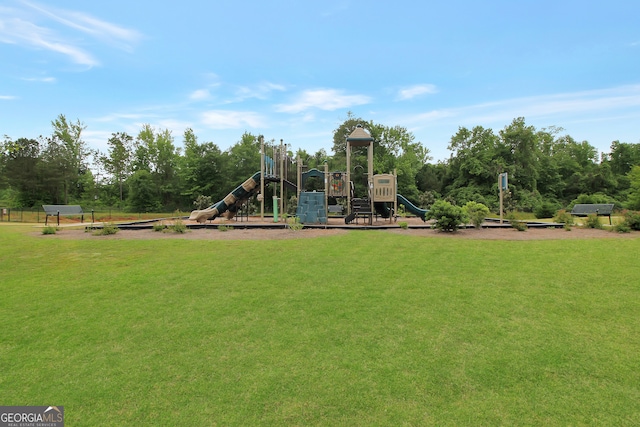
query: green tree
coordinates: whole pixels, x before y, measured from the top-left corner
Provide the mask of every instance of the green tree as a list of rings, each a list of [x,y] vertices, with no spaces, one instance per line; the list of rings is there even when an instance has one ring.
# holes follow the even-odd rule
[[[225,160],[221,151],[214,143],[210,142],[199,144],[197,138],[192,129],[187,129],[184,134],[183,144],[184,146],[184,154],[180,159],[180,164],[179,171],[181,184],[183,189],[182,194],[185,198],[185,204],[190,204],[200,196],[205,196],[210,197],[215,201],[222,199],[228,192],[231,188],[232,184],[227,181],[223,173]]]
[[[124,132],[113,133],[107,143],[108,147],[108,156],[102,156],[102,163],[106,171],[112,175],[118,185],[119,199],[121,203],[124,199],[124,184],[131,172],[132,153],[133,145],[133,137]]]
[[[42,172],[41,145],[39,141],[34,139],[20,138],[14,141],[7,138],[3,143],[1,152],[2,164],[2,175],[6,181],[7,185],[15,191],[17,196],[16,203],[18,207],[31,207],[42,201],[46,201],[46,197],[43,193],[41,174]]]
[[[179,156],[179,152],[174,145],[173,141],[173,137],[168,129],[157,131],[148,124],[144,124],[134,143],[134,153],[132,161],[132,170],[135,172],[145,170],[149,172],[161,205],[165,209],[174,209],[179,198],[179,187],[177,179],[177,165]]]
[[[88,169],[86,161],[89,153],[85,143],[82,138],[82,133],[87,127],[78,120],[74,123],[68,121],[64,115],[60,114],[56,119],[52,121],[53,132],[49,144],[53,146],[49,153],[59,157],[54,162],[60,169],[60,175],[63,183],[64,199],[64,203],[68,205],[70,196],[79,199],[81,196],[82,188],[79,184],[80,176],[84,174]]]
[[[640,164],[640,144],[621,143],[620,141],[616,140],[611,143],[609,157],[612,173],[616,175],[625,175],[629,173],[633,167]]]
[[[633,166],[628,175],[630,183],[630,191],[628,199],[627,206],[630,209],[636,210],[640,210],[640,166]]]
[[[499,132],[500,137],[503,143],[510,149],[513,171],[510,175],[510,179],[518,188],[532,192],[537,191],[537,181],[539,173],[538,166],[539,153],[538,138],[538,134],[533,126],[526,126],[524,117],[520,117],[513,120],[511,124]]]
[[[260,171],[260,142],[258,137],[251,134],[252,133],[245,132],[239,141],[231,147],[225,153],[225,174],[233,185],[238,185],[258,171]]]
[[[494,133],[491,129],[486,129],[481,126],[477,126],[470,130],[461,126],[456,134],[452,137],[448,149],[453,152],[447,163],[447,173],[444,180],[446,194],[458,203],[465,203],[469,201],[481,202],[488,205],[496,205],[497,201],[496,191],[497,187],[497,177],[499,173],[513,171],[510,151]]]
[[[150,172],[144,169],[140,169],[131,176],[128,181],[129,186],[128,199],[129,210],[142,213],[147,212],[157,212],[162,208],[158,195],[157,186]]]

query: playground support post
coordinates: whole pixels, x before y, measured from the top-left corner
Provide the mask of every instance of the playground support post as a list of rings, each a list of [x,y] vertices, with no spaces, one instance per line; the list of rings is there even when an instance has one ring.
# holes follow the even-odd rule
[[[265,173],[265,158],[264,141],[264,137],[260,134],[259,141],[260,139],[261,155],[261,172],[260,193],[263,197],[261,197],[261,221],[264,221],[264,193]]]
[[[328,221],[328,204],[329,182],[328,162],[325,159],[324,166],[324,175],[325,193],[324,191],[325,216],[327,219],[327,223]]]
[[[280,168],[279,172],[280,182],[280,212],[285,212],[284,205],[285,201],[284,200],[284,178],[285,180],[284,173],[284,148],[283,139],[280,139],[280,148],[279,152],[280,162]]]

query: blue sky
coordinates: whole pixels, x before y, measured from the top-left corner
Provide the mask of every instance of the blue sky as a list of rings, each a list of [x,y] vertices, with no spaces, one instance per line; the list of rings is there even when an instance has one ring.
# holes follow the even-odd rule
[[[557,125],[578,141],[587,141],[605,153],[613,140],[640,143],[640,1],[618,1],[450,1],[446,2],[354,0],[294,1],[205,1],[163,2],[143,0],[109,2],[6,0],[0,2],[0,131],[13,139],[51,134],[51,122],[60,114],[86,124],[84,138],[91,147],[106,150],[106,141],[113,132],[125,131],[135,136],[146,122],[158,129],[170,129],[180,147],[185,127],[193,128],[200,142],[213,141],[223,150],[237,142],[245,131],[313,152],[332,148],[332,133],[351,110],[356,116],[389,126],[406,126],[437,160],[449,157],[446,146],[459,127],[485,126],[497,132],[519,116],[538,129]]]

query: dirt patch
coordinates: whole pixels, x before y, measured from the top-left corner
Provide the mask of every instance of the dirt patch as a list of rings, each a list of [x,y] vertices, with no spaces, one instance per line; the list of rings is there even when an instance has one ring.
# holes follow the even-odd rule
[[[335,236],[347,233],[351,229],[319,229],[305,228],[301,230],[282,229],[240,228],[242,224],[232,222],[222,222],[217,225],[228,225],[235,228],[224,231],[214,228],[189,230],[185,233],[159,232],[150,229],[140,230],[130,230],[122,229],[117,234],[105,236],[95,236],[90,232],[82,230],[64,229],[53,235],[43,235],[38,231],[33,233],[43,238],[66,239],[103,239],[112,240],[135,239],[139,240],[160,239],[205,240],[265,240],[300,239]],[[455,232],[443,232],[429,228],[424,228],[425,224],[420,220],[410,219],[399,221],[408,223],[409,227],[424,227],[403,229],[398,227],[376,230],[375,226],[387,226],[392,225],[387,221],[378,221],[373,223],[372,229],[357,232],[372,233],[377,232],[407,235],[430,238],[444,238],[486,240],[553,240],[576,239],[595,239],[636,238],[640,237],[640,232],[624,233],[618,233],[606,230],[590,229],[574,227],[570,231],[562,228],[530,228],[525,231],[518,231],[512,228],[505,228],[493,227],[478,229],[462,229]],[[258,220],[250,224],[259,224]],[[339,220],[333,220],[337,225]]]

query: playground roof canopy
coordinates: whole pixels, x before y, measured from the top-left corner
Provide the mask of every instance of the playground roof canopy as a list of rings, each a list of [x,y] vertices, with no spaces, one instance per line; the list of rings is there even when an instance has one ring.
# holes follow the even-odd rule
[[[352,146],[367,146],[373,141],[373,137],[359,124],[354,130],[347,138],[347,142]]]

